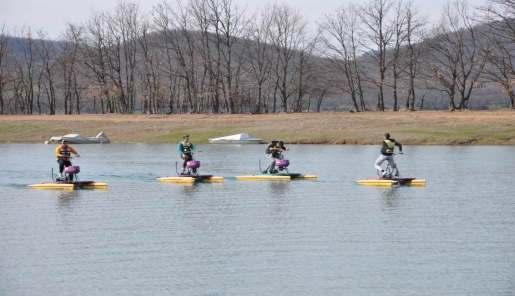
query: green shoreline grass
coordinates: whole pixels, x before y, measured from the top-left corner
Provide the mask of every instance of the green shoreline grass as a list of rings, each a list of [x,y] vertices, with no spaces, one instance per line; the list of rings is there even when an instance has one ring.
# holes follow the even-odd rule
[[[202,114],[180,115],[64,115],[51,116],[19,115],[14,116],[6,115],[0,116],[0,143],[42,143],[52,136],[70,133],[79,133],[84,136],[94,136],[100,131],[104,131],[113,143],[176,143],[183,134],[190,134],[194,143],[207,143],[209,138],[245,132],[265,140],[282,139],[289,143],[318,144],[377,144],[385,132],[390,132],[394,138],[405,144],[478,145],[515,145],[515,111],[471,111],[465,112],[425,111],[423,112],[387,112],[343,113],[333,112],[321,113],[258,115],[220,115]]]

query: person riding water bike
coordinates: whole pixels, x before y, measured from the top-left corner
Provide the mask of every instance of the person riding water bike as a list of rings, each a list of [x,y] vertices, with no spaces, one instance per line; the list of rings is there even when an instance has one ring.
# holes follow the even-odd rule
[[[399,171],[393,157],[395,145],[399,148],[400,154],[402,154],[402,144],[396,141],[395,139],[391,138],[389,133],[385,133],[384,137],[385,137],[382,143],[381,154],[377,159],[375,163],[375,167],[380,178],[384,178],[399,177]],[[381,166],[386,160],[392,169],[391,176],[386,175],[388,174]]]
[[[77,157],[81,157],[80,156],[74,148],[68,145],[68,143],[66,140],[62,140],[60,145],[57,146],[55,150],[55,156],[57,157],[57,161],[59,165],[59,177],[63,178],[63,172],[65,168],[71,166],[72,164],[70,160],[71,159],[71,155],[73,154]]]
[[[182,170],[182,174],[186,174],[186,172],[187,162],[193,160],[193,152],[195,148],[195,147],[189,140],[189,135],[185,135],[184,137],[183,135],[183,139],[178,145],[178,151],[181,155],[181,157],[183,160]]]
[[[273,174],[278,172],[275,168],[275,164],[276,160],[283,159],[283,157],[282,152],[288,150],[285,146],[283,141],[272,140],[270,143],[267,147],[265,151],[266,155],[272,158],[272,160],[270,164],[267,168],[263,173],[268,173]]]

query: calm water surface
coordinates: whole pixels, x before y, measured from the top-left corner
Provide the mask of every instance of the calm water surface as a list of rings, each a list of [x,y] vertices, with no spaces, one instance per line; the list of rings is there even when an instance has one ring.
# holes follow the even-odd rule
[[[352,180],[374,175],[373,163],[380,148],[373,146],[291,146],[288,156],[291,161],[291,171],[318,174],[319,181],[294,181],[286,183],[244,182],[227,179],[224,184],[202,184],[191,186],[157,183],[155,177],[175,174],[175,145],[104,145],[76,146],[82,157],[75,162],[81,166],[81,179],[108,181],[108,191],[79,191],[69,192],[30,190],[25,185],[47,180],[55,163],[52,145],[0,145],[0,295],[479,295],[515,295],[515,147],[485,147],[407,146],[405,155],[397,157],[402,175],[427,178],[429,184],[424,188],[405,187],[390,189],[357,186]],[[255,173],[265,146],[206,146],[196,155],[203,163],[202,172],[226,176]]]

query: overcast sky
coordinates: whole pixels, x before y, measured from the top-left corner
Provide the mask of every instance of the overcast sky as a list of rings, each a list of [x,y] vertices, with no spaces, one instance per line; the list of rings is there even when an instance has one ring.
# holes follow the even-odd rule
[[[17,30],[25,26],[29,26],[34,30],[44,29],[52,38],[58,38],[64,29],[66,22],[81,23],[88,19],[95,12],[107,10],[111,12],[120,0],[0,0],[0,25],[6,24],[10,30]],[[232,0],[238,5],[244,7],[247,11],[251,12],[269,3],[284,3],[296,8],[307,18],[310,23],[314,23],[323,18],[324,15],[349,2],[359,3],[365,1],[351,0],[277,0],[273,1],[261,0]],[[414,2],[420,12],[426,15],[432,21],[436,21],[447,0],[414,0]],[[162,0],[138,0],[139,6],[142,11],[149,12],[156,3],[160,3]],[[465,0],[474,6],[483,5],[487,0]]]

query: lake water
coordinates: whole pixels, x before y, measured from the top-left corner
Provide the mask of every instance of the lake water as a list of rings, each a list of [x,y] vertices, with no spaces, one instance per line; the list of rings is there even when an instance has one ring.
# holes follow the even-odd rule
[[[0,295],[309,295],[515,295],[515,147],[494,147],[405,146],[405,155],[397,157],[402,175],[428,179],[425,188],[402,187],[390,189],[357,186],[353,180],[374,175],[373,163],[378,154],[378,146],[344,146],[290,145],[291,171],[320,175],[319,181],[263,182],[243,182],[228,178],[223,184],[201,184],[190,186],[157,183],[155,177],[174,175],[177,156],[174,145],[75,145],[82,157],[75,162],[81,166],[81,180],[92,179],[110,183],[107,191],[86,190],[69,192],[27,189],[26,185],[49,180],[51,167],[55,167],[52,145],[7,144],[0,147]],[[265,146],[222,146],[206,145],[200,147],[196,157],[202,161],[202,172],[229,177],[256,172]]]

